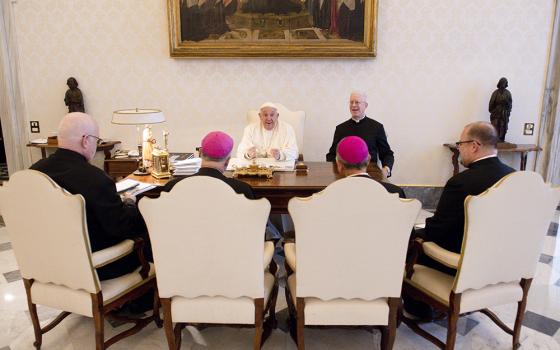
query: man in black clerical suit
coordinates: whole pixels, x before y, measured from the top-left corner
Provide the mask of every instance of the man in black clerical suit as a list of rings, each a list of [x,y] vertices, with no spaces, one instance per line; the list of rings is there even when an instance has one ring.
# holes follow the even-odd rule
[[[233,146],[233,139],[226,133],[219,131],[213,131],[206,135],[202,140],[200,150],[202,161],[201,167],[198,173],[189,176],[177,177],[170,181],[164,186],[163,191],[169,192],[180,181],[191,176],[209,176],[226,182],[237,194],[242,194],[249,199],[254,199],[256,198],[252,189],[247,183],[231,178],[224,176],[223,173],[226,169],[228,164]],[[280,234],[276,228],[268,221],[265,233],[265,240],[275,240],[280,238]]]
[[[60,123],[58,133],[58,148],[54,154],[33,164],[30,169],[41,171],[47,175],[63,188],[73,194],[79,194],[84,197],[88,230],[92,252],[112,246],[128,238],[141,237],[147,239],[145,224],[135,204],[135,198],[127,195],[123,201],[116,191],[115,183],[105,172],[89,163],[95,154],[98,142],[100,142],[98,125],[92,117],[84,113],[74,112],[66,115]],[[133,271],[140,265],[136,254],[129,255],[105,266],[97,269],[100,280],[111,279]],[[147,256],[151,258],[151,253],[146,249]]]
[[[349,106],[352,118],[340,124],[336,127],[332,144],[329,151],[326,155],[326,160],[331,162],[335,161],[337,144],[345,137],[350,136],[357,136],[361,138],[366,142],[372,162],[377,165],[378,157],[382,164],[382,170],[385,177],[390,177],[394,161],[393,152],[390,147],[382,124],[366,116],[365,111],[368,105],[365,93],[356,91],[351,93],[350,98]]]
[[[498,138],[496,130],[489,122],[475,122],[466,126],[461,134],[460,139],[456,144],[460,153],[461,163],[468,169],[454,176],[447,181],[441,196],[434,216],[427,219],[424,231],[418,233],[428,241],[432,241],[450,251],[460,253],[463,239],[464,227],[464,199],[470,195],[478,195],[486,190],[506,175],[516,171],[501,162],[497,156],[497,147]]]
[[[456,144],[460,153],[461,163],[468,169],[454,176],[447,181],[441,196],[434,216],[426,220],[425,229],[416,230],[415,235],[427,241],[431,241],[450,251],[460,253],[464,231],[464,201],[468,195],[478,195],[492,186],[503,177],[515,171],[510,167],[502,163],[497,157],[497,148],[498,137],[496,129],[489,122],[476,122],[466,125],[461,134],[460,139]],[[419,318],[428,320],[433,317],[432,308],[428,305],[405,296],[404,301],[404,307],[407,313]],[[417,263],[430,267],[454,276],[456,274],[456,270],[439,263],[423,254]]]
[[[200,149],[202,161],[200,170],[195,174],[191,176],[208,176],[216,178],[225,182],[234,189],[237,194],[244,194],[247,199],[256,199],[252,189],[247,183],[231,178],[226,177],[223,173],[226,169],[230,158],[231,151],[233,147],[233,139],[226,133],[219,131],[213,131],[206,135],[202,140]],[[175,178],[167,183],[164,187],[163,191],[169,192],[178,182],[190,176],[183,176]]]
[[[356,136],[349,136],[342,139],[337,145],[336,162],[338,172],[345,177],[363,177],[373,179],[367,172],[367,167],[371,158],[369,154],[367,145],[364,140]],[[389,193],[398,193],[400,198],[406,198],[404,191],[399,186],[386,182],[378,181]]]

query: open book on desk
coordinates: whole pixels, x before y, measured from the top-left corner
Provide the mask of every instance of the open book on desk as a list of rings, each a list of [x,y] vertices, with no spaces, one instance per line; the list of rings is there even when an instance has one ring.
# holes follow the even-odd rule
[[[273,168],[274,171],[294,171],[295,165],[295,160],[284,161],[280,161],[270,158],[257,158],[253,160],[249,160],[241,158],[231,158],[229,162],[228,166],[226,170],[232,171],[236,168],[241,167],[246,167],[254,163],[260,166],[269,167]]]
[[[125,179],[116,183],[116,188],[118,193],[121,193],[127,191],[132,195],[136,196],[142,193],[152,189],[156,187],[156,185],[148,183],[145,183],[130,179]]]

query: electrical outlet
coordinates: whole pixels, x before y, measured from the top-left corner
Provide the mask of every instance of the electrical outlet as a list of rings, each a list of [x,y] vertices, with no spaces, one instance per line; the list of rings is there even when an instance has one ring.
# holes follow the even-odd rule
[[[534,133],[534,123],[526,123],[524,124],[523,135],[533,135]]]
[[[39,121],[30,121],[30,127],[31,133],[40,133],[40,130]]]

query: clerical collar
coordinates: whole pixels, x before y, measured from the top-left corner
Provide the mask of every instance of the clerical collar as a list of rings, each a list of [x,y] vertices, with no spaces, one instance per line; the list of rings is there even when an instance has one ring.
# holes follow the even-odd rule
[[[357,120],[352,117],[350,118],[357,124],[359,123],[367,116],[365,115],[363,116],[359,119]]]
[[[361,177],[365,176],[370,177],[370,176],[367,172],[363,172],[361,173],[357,173],[346,176],[349,177]]]
[[[490,155],[483,157],[480,158],[472,162],[471,164],[482,160],[490,158],[497,157],[497,155],[493,154],[495,155]]]

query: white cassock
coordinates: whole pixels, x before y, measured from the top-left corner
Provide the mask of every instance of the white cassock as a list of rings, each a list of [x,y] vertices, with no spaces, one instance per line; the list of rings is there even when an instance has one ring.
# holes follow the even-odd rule
[[[272,157],[270,149],[278,149],[280,152],[280,160],[297,160],[298,156],[298,148],[295,133],[292,126],[278,119],[277,124],[273,130],[266,130],[260,122],[251,124],[245,127],[242,139],[238,147],[237,158],[245,158],[245,155],[251,147],[256,147],[257,151],[257,157]]]

